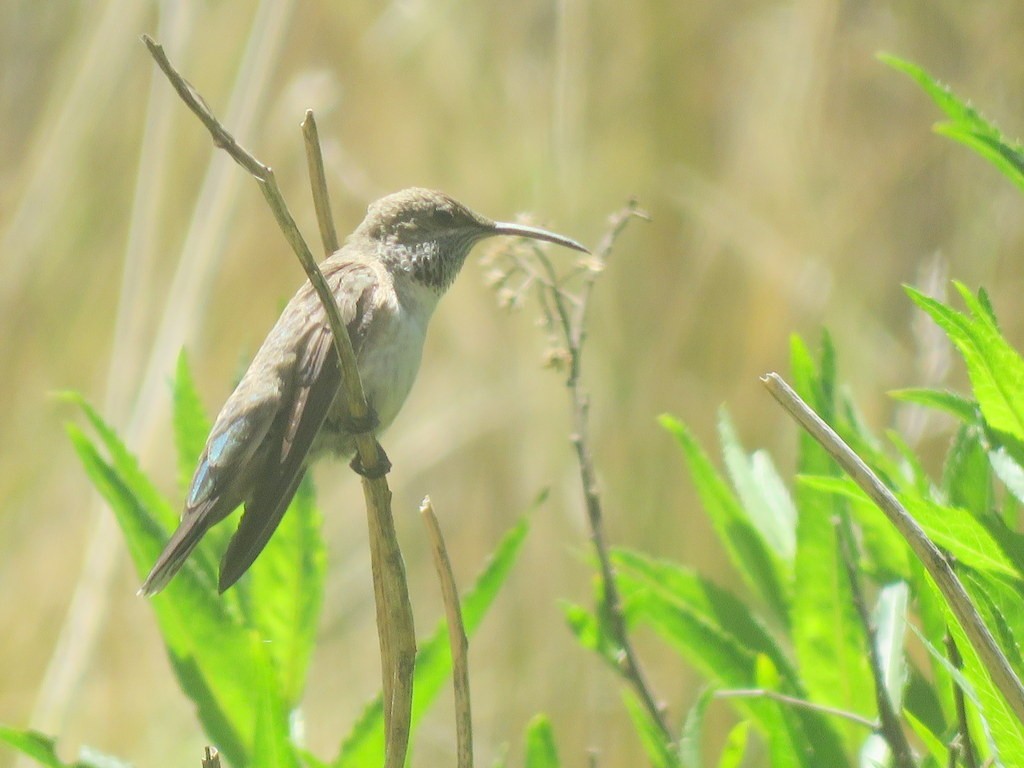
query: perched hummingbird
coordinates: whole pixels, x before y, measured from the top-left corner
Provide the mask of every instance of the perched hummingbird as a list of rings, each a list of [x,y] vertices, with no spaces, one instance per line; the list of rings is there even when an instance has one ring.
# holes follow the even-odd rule
[[[292,298],[214,423],[188,492],[182,519],[139,592],[147,597],[161,590],[177,572],[208,529],[244,503],[245,511],[221,561],[219,588],[222,593],[240,578],[268,542],[287,508],[310,461],[329,451],[345,458],[355,454],[354,428],[344,395],[339,397],[341,375],[330,329],[318,296],[308,280]],[[439,191],[412,188],[389,195],[369,205],[366,217],[341,248],[320,264],[351,338],[363,387],[378,431],[390,425],[406,399],[418,371],[428,322],[441,296],[453,282],[474,244],[499,234],[548,241],[587,253],[587,249],[572,239],[530,226],[490,221]]]

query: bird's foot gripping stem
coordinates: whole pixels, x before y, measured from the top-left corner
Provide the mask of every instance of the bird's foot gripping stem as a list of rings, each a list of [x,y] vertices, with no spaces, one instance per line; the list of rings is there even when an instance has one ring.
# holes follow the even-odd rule
[[[353,434],[363,434],[375,431],[380,426],[380,422],[376,412],[372,407],[369,407],[365,416],[361,418],[356,418],[350,414],[345,418],[344,423],[346,430]]]
[[[368,479],[377,479],[385,476],[390,472],[392,465],[382,446],[377,442],[378,460],[377,465],[373,467],[365,467],[362,463],[358,454],[351,460],[350,465],[351,469],[358,474]]]

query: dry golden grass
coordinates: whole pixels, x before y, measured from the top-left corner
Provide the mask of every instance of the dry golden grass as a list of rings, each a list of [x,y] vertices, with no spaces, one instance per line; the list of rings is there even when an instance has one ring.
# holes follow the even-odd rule
[[[594,437],[612,540],[676,559],[729,580],[672,446],[653,418],[671,410],[713,443],[715,409],[728,402],[746,442],[789,455],[794,429],[763,393],[756,376],[786,366],[789,333],[833,330],[842,374],[879,430],[895,417],[885,389],[936,382],[899,283],[925,281],[936,265],[968,283],[988,286],[1009,339],[1024,340],[1021,193],[966,151],[928,132],[937,112],[909,81],[874,60],[882,48],[915,60],[971,98],[1012,137],[1024,122],[1024,6],[1017,2],[792,2],[476,3],[164,3],[161,19],[149,4],[110,0],[102,3],[0,3],[0,403],[0,721],[57,732],[68,756],[83,742],[150,766],[197,760],[203,741],[171,675],[137,581],[61,430],[72,414],[48,395],[56,389],[80,389],[127,433],[146,470],[174,488],[167,382],[179,346],[186,345],[210,409],[215,410],[302,276],[253,184],[221,154],[157,74],[137,35],[155,35],[242,142],[273,167],[307,236],[316,241],[298,124],[307,106],[317,112],[340,230],[355,226],[368,199],[411,184],[441,187],[483,213],[505,219],[526,208],[560,231],[593,243],[610,211],[635,194],[655,221],[630,227],[596,293],[585,378],[593,397]],[[536,517],[523,560],[470,651],[478,760],[487,765],[505,741],[516,760],[524,724],[537,710],[551,713],[565,764],[580,765],[587,748],[600,750],[602,766],[637,764],[641,750],[618,700],[618,684],[596,658],[576,649],[559,614],[558,598],[590,599],[582,516],[567,435],[569,420],[561,380],[538,366],[543,343],[530,311],[510,316],[497,310],[479,267],[471,263],[435,317],[419,381],[404,412],[384,441],[394,463],[395,507],[421,632],[442,613],[416,504],[428,491],[441,515],[458,578],[466,583],[498,538],[544,485],[554,492]],[[362,503],[351,473],[339,464],[316,471],[330,546],[328,600],[306,708],[309,745],[326,756],[379,683]],[[696,680],[643,635],[640,652],[676,720],[694,696]],[[416,740],[414,766],[452,762],[451,709],[441,704]],[[62,627],[71,627],[57,661],[82,652],[84,674],[62,681],[54,657]],[[77,588],[79,613],[66,623]]]

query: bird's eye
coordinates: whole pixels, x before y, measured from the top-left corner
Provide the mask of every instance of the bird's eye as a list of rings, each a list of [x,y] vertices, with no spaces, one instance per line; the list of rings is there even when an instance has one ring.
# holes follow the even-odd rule
[[[443,208],[439,208],[435,210],[433,218],[436,224],[440,226],[450,226],[454,224],[455,220],[454,213],[450,210]]]

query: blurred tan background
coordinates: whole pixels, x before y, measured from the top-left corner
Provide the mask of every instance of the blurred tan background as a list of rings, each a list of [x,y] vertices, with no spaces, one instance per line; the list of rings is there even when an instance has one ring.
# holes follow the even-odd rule
[[[371,198],[412,184],[439,187],[492,218],[533,211],[539,222],[593,245],[611,211],[635,194],[654,220],[629,226],[596,293],[584,379],[592,394],[593,434],[612,541],[678,560],[732,583],[674,448],[654,418],[669,410],[691,424],[714,453],[716,408],[727,402],[748,447],[769,447],[787,472],[795,431],[760,388],[758,374],[787,367],[789,333],[834,332],[842,375],[878,432],[898,420],[886,389],[934,383],[947,373],[899,285],[941,283],[944,273],[990,289],[1009,339],[1024,342],[1022,194],[967,151],[929,132],[939,113],[910,81],[874,60],[880,49],[914,60],[955,86],[1014,137],[1024,127],[1024,5],[1014,0],[635,2],[409,0],[405,2],[5,2],[0,4],[0,532],[0,721],[57,733],[66,757],[84,743],[144,765],[192,764],[204,744],[187,702],[177,692],[151,618],[108,513],[98,505],[61,428],[79,416],[50,396],[59,389],[81,390],[122,430],[144,466],[176,498],[167,386],[179,348],[187,347],[207,406],[214,413],[302,276],[253,183],[220,152],[157,73],[138,36],[152,33],[244,145],[273,167],[309,240],[317,243],[298,123],[308,107],[319,117],[339,231],[351,231]],[[524,725],[535,711],[551,714],[565,765],[583,765],[591,748],[604,766],[639,764],[642,752],[620,703],[618,683],[596,658],[576,648],[561,618],[559,599],[590,602],[586,532],[567,434],[569,420],[561,378],[539,366],[544,343],[532,307],[507,315],[484,284],[479,249],[436,314],[418,382],[403,414],[383,441],[393,459],[395,503],[421,634],[441,615],[437,584],[415,508],[425,492],[436,502],[460,582],[468,583],[499,538],[544,486],[553,496],[537,513],[520,564],[471,648],[478,761],[487,766],[507,742],[518,763]],[[328,758],[379,681],[361,494],[351,472],[340,463],[316,469],[330,550],[328,596],[305,709],[311,750]],[[652,637],[641,634],[640,651],[677,724],[701,684]],[[442,702],[415,741],[414,766],[453,763],[451,709]],[[924,452],[936,463],[945,437],[916,427]],[[728,722],[724,707],[714,706],[716,729]]]

